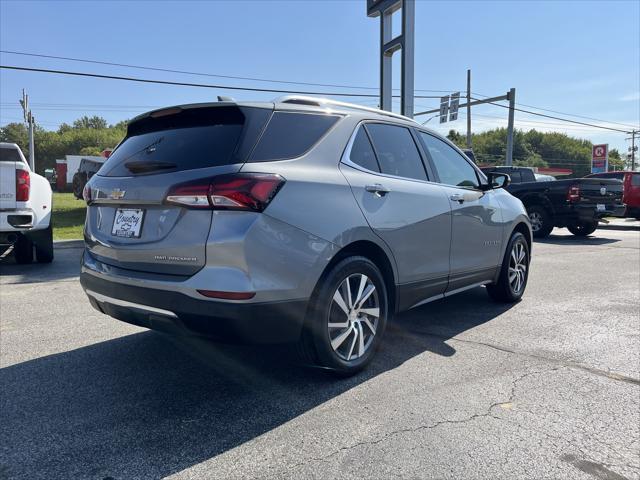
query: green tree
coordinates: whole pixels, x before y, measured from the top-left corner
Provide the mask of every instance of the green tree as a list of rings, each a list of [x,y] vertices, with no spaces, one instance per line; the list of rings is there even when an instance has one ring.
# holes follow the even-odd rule
[[[90,117],[84,116],[73,122],[73,128],[78,129],[103,129],[107,128],[107,123],[105,119],[99,116],[94,116]]]

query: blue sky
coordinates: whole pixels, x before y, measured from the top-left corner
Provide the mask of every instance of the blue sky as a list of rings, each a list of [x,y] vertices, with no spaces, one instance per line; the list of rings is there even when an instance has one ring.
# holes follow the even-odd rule
[[[203,2],[0,2],[0,49],[220,74],[308,82],[378,87],[379,20],[366,17],[366,0],[324,1],[234,1]],[[640,1],[507,2],[418,1],[416,8],[416,88],[452,91],[465,89],[466,68],[473,69],[473,92],[492,96],[505,93],[511,86],[517,88],[517,102],[637,126],[640,122]],[[217,94],[230,95],[238,99],[273,99],[277,94],[152,85],[1,70],[0,75],[0,124],[21,119],[17,102],[24,87],[28,91],[36,120],[48,130],[84,114],[101,115],[112,123],[157,106],[214,99]],[[336,88],[306,87],[155,72],[0,54],[1,64],[62,69],[226,85],[331,90]],[[574,126],[517,112],[516,128],[561,131],[626,150],[625,134]],[[485,105],[472,111],[474,132],[506,123],[506,109]],[[459,121],[439,126],[435,118],[428,125],[444,132],[451,128],[465,130],[464,114]],[[437,107],[437,99],[418,99],[416,109]],[[377,99],[353,99],[375,105]],[[370,94],[377,91],[338,89]]]

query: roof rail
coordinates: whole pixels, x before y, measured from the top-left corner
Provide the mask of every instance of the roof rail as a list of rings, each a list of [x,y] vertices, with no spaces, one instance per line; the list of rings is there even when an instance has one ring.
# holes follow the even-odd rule
[[[320,107],[327,106],[337,106],[361,111],[365,111],[377,114],[396,118],[417,123],[414,119],[395,113],[351,103],[333,100],[331,99],[319,97],[292,95],[286,95],[273,100],[274,103],[284,103],[316,106]]]

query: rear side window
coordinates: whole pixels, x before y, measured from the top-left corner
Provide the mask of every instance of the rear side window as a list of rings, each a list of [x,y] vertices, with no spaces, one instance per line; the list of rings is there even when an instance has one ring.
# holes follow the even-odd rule
[[[632,174],[631,185],[636,186],[640,186],[640,174]]]
[[[18,152],[15,148],[0,148],[0,162],[22,162],[22,158],[20,156]]]
[[[359,127],[358,131],[354,140],[351,150],[349,158],[351,162],[371,171],[380,172],[380,169],[377,162],[374,151],[372,147],[366,132],[363,127]]]
[[[382,173],[408,178],[422,180],[427,180],[427,176],[421,158],[411,134],[407,128],[399,126],[384,124],[367,124],[366,127],[371,137],[380,167]]]
[[[147,117],[130,125],[127,136],[105,163],[98,174],[105,176],[128,176],[140,174],[162,173],[233,164],[245,161],[238,152],[249,150],[242,144],[249,143],[252,148],[259,132],[264,126],[269,115],[269,110],[254,108],[242,108],[233,106],[186,109],[178,113],[155,118]]]
[[[272,117],[265,131],[257,144],[250,161],[259,162],[296,158],[304,154],[312,148],[337,121],[340,117],[333,115],[316,114],[289,112],[275,112]]]
[[[508,172],[508,176],[509,175],[512,182],[515,183],[521,183],[522,181],[522,174],[518,171],[511,171],[513,172]]]

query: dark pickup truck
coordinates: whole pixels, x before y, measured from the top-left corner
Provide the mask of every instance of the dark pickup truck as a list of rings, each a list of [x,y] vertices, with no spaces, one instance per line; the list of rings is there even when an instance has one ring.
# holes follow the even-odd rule
[[[574,235],[585,236],[594,232],[597,228],[600,218],[607,216],[623,216],[625,207],[622,201],[623,191],[623,183],[618,180],[595,178],[581,178],[552,181],[534,181],[519,183],[510,183],[506,188],[510,193],[520,199],[526,208],[531,221],[533,234],[536,238],[542,238],[548,236],[554,227],[566,227]],[[502,169],[514,167],[492,167],[482,169],[486,173],[492,171],[502,173],[509,173]]]

